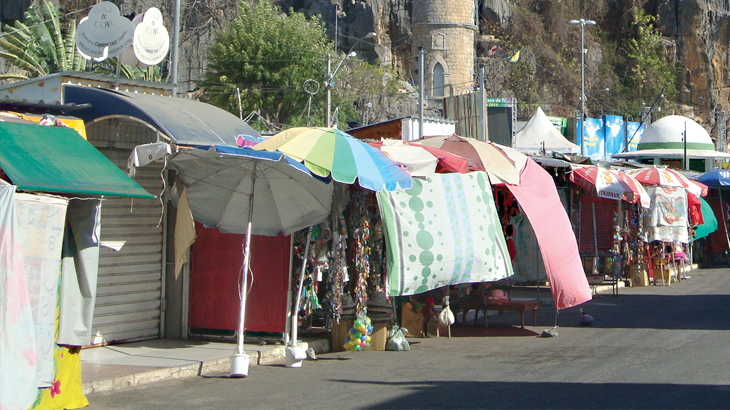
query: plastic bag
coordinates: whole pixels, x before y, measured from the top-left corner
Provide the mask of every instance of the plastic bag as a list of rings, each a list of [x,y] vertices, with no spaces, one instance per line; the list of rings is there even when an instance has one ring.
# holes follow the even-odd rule
[[[444,326],[449,326],[455,323],[455,318],[453,313],[450,309],[450,296],[444,296],[442,301],[443,305],[443,310],[438,314],[439,323]]]
[[[410,346],[407,340],[404,335],[404,331],[407,332],[407,329],[401,328],[394,326],[395,332],[394,330],[393,335],[389,341],[387,350],[394,351],[406,351],[410,350]]]
[[[447,305],[439,314],[439,320],[440,324],[445,326],[449,326],[455,323],[455,318],[453,313]]]

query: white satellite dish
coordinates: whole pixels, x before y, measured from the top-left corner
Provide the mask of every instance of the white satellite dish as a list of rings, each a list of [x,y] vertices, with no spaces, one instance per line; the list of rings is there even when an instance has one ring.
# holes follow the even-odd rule
[[[131,21],[121,15],[117,6],[109,2],[100,2],[92,7],[87,18],[82,20],[77,27],[76,38],[76,46],[80,53],[94,59],[102,59],[119,56],[131,45],[134,28]]]
[[[134,35],[133,48],[136,56],[141,63],[148,65],[155,65],[161,62],[165,57],[169,49],[170,41],[168,32],[163,23],[162,12],[158,9],[153,7],[147,10],[144,14],[142,22],[138,24],[134,31]]]

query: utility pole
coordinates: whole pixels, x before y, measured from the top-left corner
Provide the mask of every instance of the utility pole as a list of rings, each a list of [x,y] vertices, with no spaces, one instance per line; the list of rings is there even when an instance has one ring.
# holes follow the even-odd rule
[[[331,87],[332,87],[331,83],[332,79],[331,68],[331,54],[327,54],[327,75],[325,84],[326,92],[326,112],[325,127],[331,127]]]
[[[591,25],[596,25],[595,21],[581,19],[579,20],[570,20],[570,24],[579,24],[581,29],[581,86],[580,109],[580,132],[581,154],[585,156],[584,141],[584,129],[585,107],[585,51],[586,53],[584,42],[584,28],[586,24]]]
[[[479,132],[478,139],[485,141],[488,141],[487,120],[486,99],[485,86],[485,69],[484,65],[479,65],[479,79],[480,101],[480,111]]]
[[[179,50],[180,14],[180,0],[174,0],[173,19],[173,36],[172,41],[171,64],[171,73],[170,80],[173,86],[172,91],[172,97],[176,97],[177,93],[177,78],[178,70]]]
[[[419,114],[419,139],[423,139],[423,134],[424,120],[423,116],[424,106],[424,69],[425,65],[424,63],[425,51],[423,46],[418,48],[419,52],[418,54],[419,64]]]

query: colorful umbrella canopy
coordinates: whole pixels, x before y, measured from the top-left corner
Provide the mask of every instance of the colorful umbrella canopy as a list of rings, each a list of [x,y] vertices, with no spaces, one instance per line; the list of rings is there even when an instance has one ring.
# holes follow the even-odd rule
[[[689,179],[675,170],[668,168],[661,168],[654,166],[648,168],[626,171],[626,173],[638,180],[641,184],[651,186],[665,186],[682,187],[686,189],[691,193],[699,197],[707,196],[707,186],[703,184]]]
[[[519,185],[521,168],[515,162],[505,151],[496,145],[479,140],[452,135],[453,136],[444,136],[430,137],[414,141],[425,146],[435,147],[470,160],[468,171],[485,171],[489,174],[492,184],[503,183],[508,183],[514,185]]]
[[[379,149],[396,162],[406,167],[412,176],[420,176],[427,177],[432,175],[437,172],[451,172],[466,173],[469,165],[469,160],[450,153],[440,149],[415,143],[389,139],[385,139],[367,144]]]
[[[352,185],[357,179],[361,187],[375,191],[385,190],[392,191],[398,188],[407,189],[412,188],[412,180],[409,174],[379,150],[360,141],[340,130],[332,128],[320,128],[298,127],[283,131],[254,146],[255,150],[279,151],[298,161],[302,161],[307,168],[317,175],[324,177],[330,176],[335,181]]]
[[[718,229],[718,222],[715,216],[711,206],[703,199],[699,198],[701,205],[701,210],[703,219],[703,223],[698,226],[695,232],[695,240],[707,236]]]
[[[193,218],[209,228],[217,227],[222,233],[247,234],[249,216],[251,211],[254,220],[253,235],[276,236],[280,231],[287,235],[322,221],[329,215],[333,186],[313,176],[302,164],[277,152],[261,152],[246,148],[226,146],[205,146],[178,151],[170,160],[171,166],[178,171],[183,182],[187,187],[188,198]],[[253,208],[249,211],[250,197],[254,197]]]
[[[709,186],[718,187],[730,186],[730,170],[720,168],[716,168],[703,174],[698,177],[697,181]]]
[[[586,190],[595,192],[600,197],[617,200],[623,199],[629,202],[635,203],[639,203],[646,208],[650,208],[650,198],[645,190],[640,183],[630,176],[618,170],[593,165],[573,168],[569,179]]]
[[[642,169],[630,170],[624,171],[644,185],[657,186],[670,186],[688,188],[689,186],[689,182],[687,178],[672,169],[666,168],[660,168],[654,166]]]

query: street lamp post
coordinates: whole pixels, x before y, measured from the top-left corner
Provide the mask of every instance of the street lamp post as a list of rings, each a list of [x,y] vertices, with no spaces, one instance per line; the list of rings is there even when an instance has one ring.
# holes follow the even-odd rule
[[[581,155],[585,155],[584,142],[584,128],[585,106],[585,62],[584,29],[585,25],[596,25],[595,21],[581,19],[579,20],[570,20],[569,23],[574,24],[579,24],[581,28],[581,94],[580,101],[581,105],[580,110],[580,133]]]
[[[325,123],[326,127],[332,127],[331,114],[331,89],[334,85],[333,81],[335,76],[340,69],[347,58],[356,56],[356,53],[353,51],[356,45],[362,40],[376,37],[376,33],[370,32],[363,38],[358,38],[339,63],[333,72],[331,72],[331,55],[328,53],[327,60],[327,73],[325,82],[326,96],[326,118]]]

